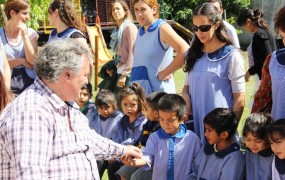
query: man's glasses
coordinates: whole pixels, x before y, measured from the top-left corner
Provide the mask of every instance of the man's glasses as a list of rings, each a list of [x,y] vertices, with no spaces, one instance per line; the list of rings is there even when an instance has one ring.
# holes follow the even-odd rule
[[[200,26],[192,25],[193,30],[196,32],[198,31],[198,29],[202,32],[207,32],[211,29],[212,25],[202,25]]]

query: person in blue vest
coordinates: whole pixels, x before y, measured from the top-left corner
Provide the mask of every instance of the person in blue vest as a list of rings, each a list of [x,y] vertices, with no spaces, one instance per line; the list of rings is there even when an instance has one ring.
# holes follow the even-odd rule
[[[134,0],[134,8],[136,19],[141,26],[139,29],[136,41],[134,47],[134,60],[131,75],[131,82],[137,82],[143,87],[146,94],[148,95],[152,93],[152,92],[161,91],[168,93],[176,93],[173,75],[172,73],[183,66],[186,52],[189,46],[165,21],[159,18],[159,5],[157,0]],[[173,50],[177,53],[173,59]]]
[[[30,17],[30,2],[27,0],[8,0],[5,2],[5,6],[4,10],[8,20],[5,26],[0,28],[0,43],[3,43],[5,53],[8,60],[9,65],[11,69],[11,91],[18,95],[24,91],[28,87],[33,83],[36,76],[34,69],[34,59],[37,52],[37,44],[39,35],[37,33],[34,29],[27,27],[26,23]]]

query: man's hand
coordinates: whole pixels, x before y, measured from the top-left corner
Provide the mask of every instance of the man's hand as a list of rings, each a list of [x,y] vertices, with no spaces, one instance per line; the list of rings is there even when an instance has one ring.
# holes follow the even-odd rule
[[[126,147],[126,152],[123,156],[138,158],[141,158],[143,154],[142,154],[141,150],[137,147],[129,145],[127,146]]]

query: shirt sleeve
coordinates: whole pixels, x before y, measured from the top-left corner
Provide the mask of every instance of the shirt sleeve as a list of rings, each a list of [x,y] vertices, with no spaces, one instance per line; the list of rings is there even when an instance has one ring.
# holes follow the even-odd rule
[[[10,124],[7,125],[6,140],[8,145],[7,149],[9,152],[11,160],[11,166],[15,167],[16,170],[13,179],[47,179],[46,168],[48,166],[51,155],[51,149],[53,138],[53,133],[51,128],[47,123],[48,121],[41,115],[35,111],[33,112],[22,112],[17,114],[17,116],[9,120]]]
[[[155,151],[155,148],[157,144],[156,143],[154,134],[151,134],[146,143],[146,145],[143,151],[143,155],[142,160],[143,158],[146,162],[146,165],[144,166],[143,167],[144,170],[148,170],[152,168],[151,167],[153,163]]]
[[[92,144],[94,145],[91,150],[94,154],[96,158],[96,160],[110,159],[114,159],[117,158],[122,155],[125,154],[126,150],[126,147],[123,145],[116,143],[109,139],[101,136],[95,132],[96,131],[90,129],[92,136],[92,140],[93,140]]]
[[[37,38],[38,40],[39,36],[35,30],[31,28],[28,28],[27,34],[30,40],[35,39],[33,38]]]
[[[132,69],[134,57],[133,49],[137,35],[137,31],[138,31],[136,26],[135,25],[131,23],[130,25],[126,26],[126,27],[123,33],[122,46],[127,46],[128,49],[129,50],[124,52],[128,52],[128,55],[126,55],[127,59],[125,63],[125,66],[122,72],[122,75],[129,75]],[[127,45],[123,45],[123,43],[127,43]]]
[[[244,77],[245,73],[244,66],[244,60],[241,54],[236,50],[237,51],[233,52],[232,59],[229,64],[228,71],[228,77],[231,82],[231,85],[233,93],[236,93],[245,92],[245,81]]]

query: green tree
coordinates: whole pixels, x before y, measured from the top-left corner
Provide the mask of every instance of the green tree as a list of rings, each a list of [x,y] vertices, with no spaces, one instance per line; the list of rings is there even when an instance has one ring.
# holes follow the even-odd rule
[[[30,20],[27,22],[27,26],[28,26],[36,30],[38,30],[38,29],[44,20],[47,15],[47,12],[48,6],[51,2],[51,0],[30,0],[31,6]]]
[[[195,7],[202,3],[206,1],[207,0],[178,0],[172,1],[174,0],[160,0],[159,3],[160,3],[160,7],[161,15],[166,14],[166,18],[168,19],[172,19],[178,22],[186,27],[190,27],[190,25],[192,21],[193,11]],[[248,7],[250,4],[250,0],[222,0],[223,6],[226,11],[227,15],[227,20],[230,20],[230,23],[235,23],[235,19],[236,19],[241,9]]]

